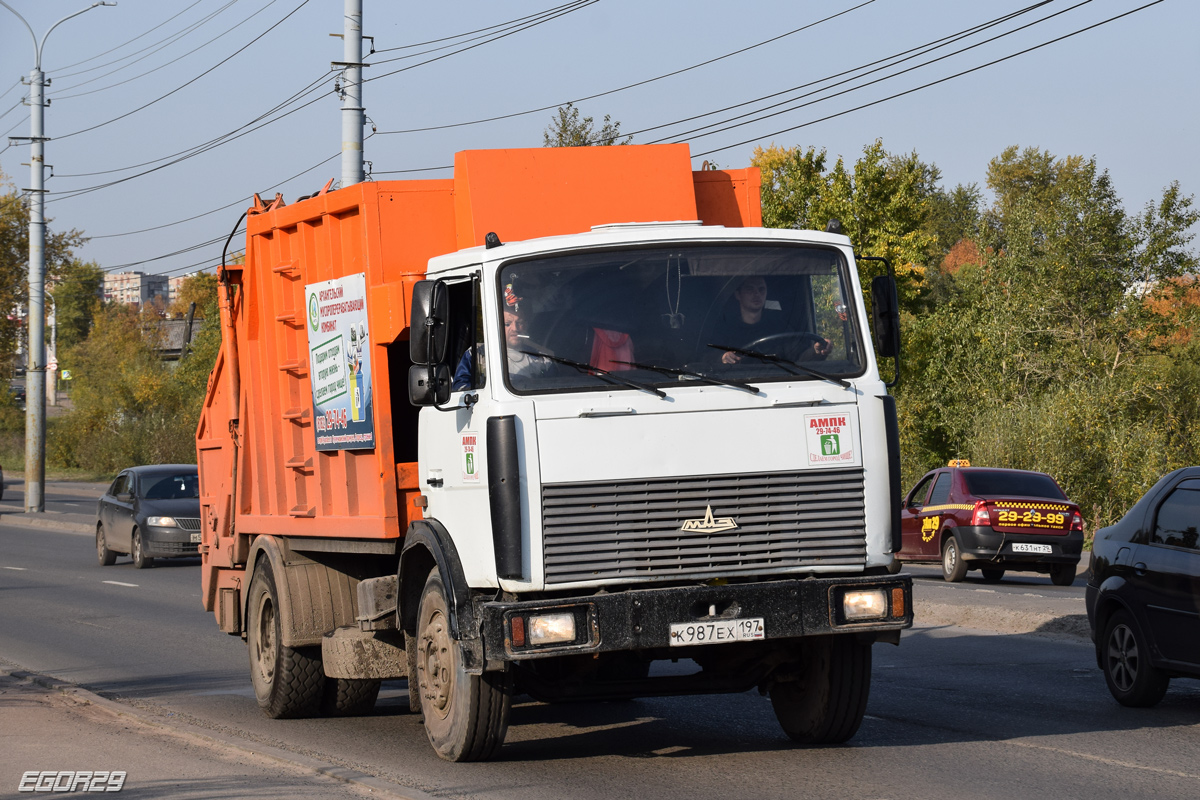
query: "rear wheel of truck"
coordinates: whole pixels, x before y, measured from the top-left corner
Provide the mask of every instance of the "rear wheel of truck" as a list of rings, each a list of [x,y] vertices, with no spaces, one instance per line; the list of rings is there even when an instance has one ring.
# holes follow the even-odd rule
[[[427,579],[418,611],[416,651],[416,675],[408,678],[417,681],[425,729],[430,743],[440,758],[455,762],[487,760],[500,748],[506,734],[512,695],[512,674],[509,670],[470,675],[465,670],[459,645],[451,635],[447,595],[440,574],[435,569]]]
[[[855,735],[862,721],[869,694],[871,671],[871,644],[860,642],[854,635],[835,635],[810,638],[803,645],[801,666],[794,680],[777,683],[770,689],[770,698],[777,718],[786,734],[796,742],[812,745],[841,744]]]
[[[362,716],[370,713],[375,705],[381,685],[381,681],[372,679],[358,679],[326,678],[322,703],[322,712],[328,716]]]
[[[270,563],[264,559],[257,568],[251,584],[248,602],[248,641],[252,682],[258,704],[270,718],[298,718],[319,716],[325,685],[319,647],[292,648],[282,645],[279,598]]]

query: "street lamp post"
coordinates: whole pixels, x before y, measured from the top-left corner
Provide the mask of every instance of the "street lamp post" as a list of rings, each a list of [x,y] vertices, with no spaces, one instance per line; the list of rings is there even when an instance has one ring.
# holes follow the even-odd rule
[[[61,23],[98,6],[116,6],[115,2],[94,2],[88,7],[64,17],[50,27],[39,41],[28,22],[4,0],[0,0],[0,4],[16,15],[30,32],[35,47],[35,65],[29,76],[30,93],[29,98],[31,132],[29,137],[31,174],[29,234],[29,304],[27,340],[26,415],[25,512],[44,512],[46,374],[44,301],[45,297],[44,144],[47,138],[44,133],[44,76],[41,70],[41,57],[47,37]]]

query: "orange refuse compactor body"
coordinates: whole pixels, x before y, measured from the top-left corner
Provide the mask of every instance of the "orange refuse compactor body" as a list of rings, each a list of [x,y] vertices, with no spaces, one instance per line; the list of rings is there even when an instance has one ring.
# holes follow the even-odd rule
[[[394,556],[410,522],[421,518],[416,457],[416,411],[406,398],[410,296],[431,257],[485,244],[489,231],[505,242],[583,232],[602,224],[687,220],[728,227],[761,226],[758,169],[692,171],[687,145],[672,145],[467,151],[456,154],[452,179],[366,182],[285,205],[281,199],[249,209],[244,263],[224,267],[220,292],[223,345],[210,379],[197,434],[202,514],[203,603],[228,633],[241,633],[247,562],[254,536],[311,537],[310,549]],[[364,449],[318,450],[309,351],[306,286],[364,273],[371,365],[367,390],[373,399],[374,440]]]

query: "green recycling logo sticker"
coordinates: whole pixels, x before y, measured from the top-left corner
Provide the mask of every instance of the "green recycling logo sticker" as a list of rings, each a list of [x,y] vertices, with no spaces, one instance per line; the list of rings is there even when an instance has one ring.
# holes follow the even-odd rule
[[[318,302],[316,293],[314,292],[309,295],[308,312],[309,324],[313,332],[317,331],[318,327]]]

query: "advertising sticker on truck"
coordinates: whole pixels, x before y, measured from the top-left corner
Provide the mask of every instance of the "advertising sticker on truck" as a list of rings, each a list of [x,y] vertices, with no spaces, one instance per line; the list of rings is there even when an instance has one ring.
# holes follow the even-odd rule
[[[371,388],[371,353],[366,301],[366,273],[360,273],[306,286],[305,301],[316,445],[317,450],[370,449],[375,447],[373,404]]]
[[[463,483],[480,483],[480,469],[478,445],[478,434],[470,431],[461,433],[462,475]]]
[[[854,430],[854,418],[851,411],[818,415],[805,415],[804,422],[807,450],[807,461],[810,466],[833,466],[852,465],[860,462],[856,449],[856,436]]]

